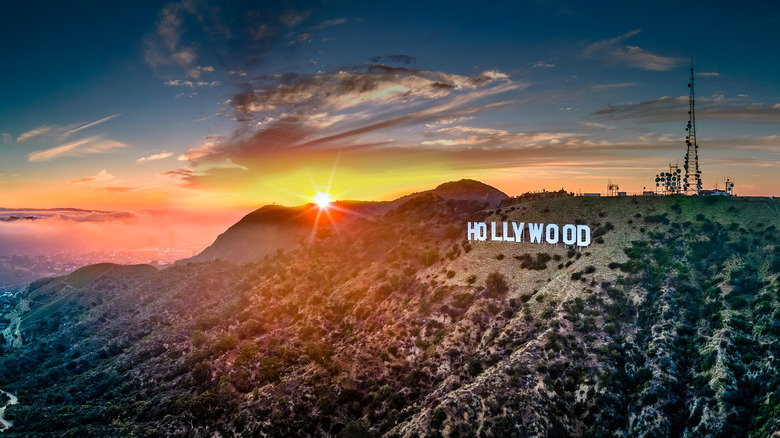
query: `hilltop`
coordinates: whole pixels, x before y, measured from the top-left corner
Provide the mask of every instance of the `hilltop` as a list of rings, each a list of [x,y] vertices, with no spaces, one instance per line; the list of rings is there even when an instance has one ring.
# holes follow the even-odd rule
[[[303,242],[310,241],[323,229],[330,229],[334,220],[341,224],[348,223],[358,218],[378,217],[399,206],[418,197],[434,196],[444,200],[459,200],[484,202],[486,206],[496,205],[509,198],[506,194],[488,185],[474,180],[462,179],[463,180],[444,183],[431,190],[410,194],[392,201],[378,202],[352,201],[335,201],[327,213],[320,211],[316,204],[310,203],[302,206],[288,207],[277,205],[267,205],[247,215],[217,238],[214,243],[199,254],[190,258],[179,261],[178,264],[215,260],[222,260],[240,263],[257,262],[270,255],[297,247]]]
[[[243,265],[215,259],[161,270],[142,266],[95,265],[63,277],[32,282],[20,307],[22,347],[6,347],[0,359],[0,388],[18,396],[20,404],[7,407],[6,416],[15,423],[8,436],[50,435],[107,436],[548,436],[770,436],[780,428],[780,379],[774,362],[780,355],[780,250],[778,201],[764,198],[637,197],[587,198],[564,195],[522,200],[446,199],[436,192],[410,197],[387,211],[348,219],[349,225]],[[467,221],[510,221],[588,224],[594,244],[581,250],[544,244],[464,241]],[[312,225],[290,210],[267,209],[242,219],[261,228],[276,220],[310,234]]]

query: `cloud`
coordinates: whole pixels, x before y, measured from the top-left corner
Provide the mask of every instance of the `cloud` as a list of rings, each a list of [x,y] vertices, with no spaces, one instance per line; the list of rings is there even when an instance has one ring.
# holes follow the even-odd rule
[[[406,55],[388,55],[386,56],[374,56],[370,58],[370,61],[375,64],[383,62],[386,63],[391,63],[407,65],[413,64],[417,62],[416,58]]]
[[[213,86],[218,86],[223,84],[219,81],[210,81],[212,82],[204,81],[197,81],[181,80],[177,79],[175,80],[170,80],[163,83],[167,86],[185,86],[190,87]]]
[[[158,14],[154,31],[146,35],[143,42],[145,62],[160,76],[169,79],[185,75],[191,80],[198,80],[202,74],[215,65],[222,67],[225,71],[242,71],[261,62],[280,39],[307,19],[311,14],[310,6],[300,10],[284,0],[222,2],[217,6],[206,1],[181,0],[167,4]]]
[[[472,76],[465,76],[429,71],[370,64],[331,72],[325,72],[310,76],[293,74],[276,76],[259,88],[246,90],[238,94],[230,101],[236,119],[246,121],[255,119],[258,114],[295,111],[299,113],[308,111],[317,113],[343,111],[369,105],[396,105],[407,104],[423,100],[434,100],[467,90],[473,90],[498,82],[510,82],[506,74],[495,71],[488,71]]]
[[[132,212],[114,211],[90,210],[71,208],[57,208],[47,209],[25,208],[16,209],[6,208],[0,208],[0,218],[7,218],[12,216],[39,219],[53,219],[77,222],[97,222],[128,219],[135,217]]]
[[[41,137],[46,141],[56,140],[57,141],[63,141],[73,134],[98,125],[104,123],[121,115],[122,114],[117,114],[106,117],[90,122],[83,122],[64,125],[43,125],[30,130],[20,135],[17,139],[17,143],[24,143],[33,138]]]
[[[122,114],[116,114],[111,116],[105,117],[96,121],[87,123],[74,128],[67,131],[63,134],[63,137],[66,138],[71,135],[82,130],[101,124],[107,121],[117,117]]]
[[[335,19],[325,20],[317,25],[309,27],[310,30],[320,30],[329,27],[340,25],[346,23],[348,20],[345,18],[339,18]]]
[[[12,142],[12,138],[11,134],[7,133],[3,133],[2,135],[3,143],[5,144],[9,144]]]
[[[140,158],[136,160],[137,163],[141,163],[147,161],[159,160],[162,159],[167,158],[173,155],[173,153],[169,152],[163,152],[155,154]]]
[[[677,58],[667,57],[654,54],[644,50],[637,46],[623,45],[623,42],[629,38],[641,32],[641,30],[633,30],[612,39],[601,40],[593,43],[586,47],[582,53],[583,57],[593,59],[597,59],[609,65],[614,64],[624,65],[645,70],[656,71],[664,71],[672,69],[681,65],[681,60]]]
[[[538,61],[532,65],[532,68],[554,68],[555,66],[555,64],[545,62],[546,61],[541,61]]]
[[[594,122],[580,122],[582,125],[594,128],[606,130],[617,130],[618,128],[614,126],[608,125],[602,123]]]
[[[440,138],[421,142],[422,145],[463,146],[470,147],[475,146],[484,147],[539,147],[541,143],[554,145],[576,136],[576,134],[568,133],[534,132],[513,132],[497,129],[463,126],[452,126],[438,129],[428,135]]]
[[[105,170],[101,170],[98,174],[94,175],[94,176],[76,179],[70,180],[69,183],[73,185],[91,183],[104,183],[112,181],[116,178]]]
[[[623,82],[622,83],[602,84],[598,84],[591,85],[587,88],[594,91],[602,91],[612,89],[629,87],[639,85],[634,82]]]
[[[163,172],[158,175],[169,177],[178,177],[187,178],[195,176],[199,174],[199,173],[192,169],[188,168],[180,168],[172,170]]]
[[[90,154],[111,152],[116,149],[123,148],[127,146],[126,144],[112,140],[104,139],[102,134],[95,136],[73,141],[53,148],[33,152],[27,155],[30,162],[45,161],[66,156],[75,157]]]
[[[17,139],[17,143],[23,143],[27,141],[32,138],[47,134],[51,132],[55,127],[53,126],[49,126],[43,125],[45,126],[40,126],[32,129],[20,135]]]
[[[654,123],[656,122],[683,121],[687,120],[688,96],[670,97],[666,96],[661,98],[635,103],[630,103],[615,105],[609,105],[605,108],[589,114],[594,120],[626,120],[631,119]],[[728,99],[721,95],[715,95],[707,97],[699,97],[696,101],[696,118],[701,120],[714,119],[726,119],[746,123],[767,123],[771,124],[780,122],[780,103],[770,106],[759,103],[744,104],[741,99]]]
[[[301,154],[320,155],[340,150],[371,156],[393,147],[394,141],[387,138],[395,132],[402,133],[430,126],[447,126],[469,120],[479,113],[532,102],[536,97],[507,97],[527,87],[525,83],[513,81],[508,75],[498,71],[487,71],[470,76],[384,65],[367,64],[307,75],[295,73],[258,78],[229,100],[229,116],[242,123],[233,135],[224,137],[209,137],[203,144],[189,149],[177,159],[188,162],[191,167],[164,172],[163,176],[176,177],[195,185],[227,179],[251,178],[259,172],[275,173],[291,166],[299,166]],[[485,143],[498,143],[499,134],[493,132],[493,140],[487,139],[488,132],[456,134],[451,132],[453,142],[470,135],[483,135]],[[235,169],[249,170],[238,174]],[[445,138],[440,138],[422,139],[432,141]]]
[[[721,76],[721,74],[716,72],[696,72],[695,75],[698,76],[712,77]]]

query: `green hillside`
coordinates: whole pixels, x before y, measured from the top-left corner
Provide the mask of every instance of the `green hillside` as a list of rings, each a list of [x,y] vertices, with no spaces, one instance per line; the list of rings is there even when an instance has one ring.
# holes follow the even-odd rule
[[[780,429],[780,375],[777,371],[780,333],[780,202],[764,198],[641,197],[597,198],[551,196],[533,200],[505,199],[499,207],[479,201],[445,199],[427,192],[380,216],[367,216],[317,236],[312,244],[266,255],[261,261],[241,264],[214,261],[181,265],[161,271],[141,266],[96,265],[62,278],[38,282],[28,289],[31,310],[21,316],[22,348],[5,348],[0,359],[0,388],[18,396],[20,404],[7,407],[6,418],[15,422],[7,436],[248,436],[320,436],[581,437],[637,436],[656,437],[769,437]],[[464,241],[468,221],[513,221],[590,225],[594,243],[582,250],[544,244]]]

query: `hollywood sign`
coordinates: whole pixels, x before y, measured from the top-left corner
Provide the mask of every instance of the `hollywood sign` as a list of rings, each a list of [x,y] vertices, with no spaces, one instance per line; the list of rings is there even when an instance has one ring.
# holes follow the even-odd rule
[[[565,225],[561,229],[557,224],[553,224],[514,222],[501,222],[499,227],[495,221],[490,223],[490,241],[514,242],[521,243],[527,241],[531,243],[541,243],[556,244],[561,243],[578,247],[589,246],[591,242],[591,231],[589,226],[569,224]],[[483,222],[468,222],[467,236],[469,241],[488,241],[488,225]]]

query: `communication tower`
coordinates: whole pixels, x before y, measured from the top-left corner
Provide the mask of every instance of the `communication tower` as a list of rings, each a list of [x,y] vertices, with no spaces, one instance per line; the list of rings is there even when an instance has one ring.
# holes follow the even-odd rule
[[[619,189],[619,186],[616,184],[611,182],[611,180],[608,180],[608,196],[616,196]]]
[[[677,164],[671,165],[670,163],[668,172],[662,172],[656,175],[655,181],[656,183],[656,191],[660,190],[662,194],[679,194],[682,189],[682,172]]]
[[[725,190],[728,195],[734,196],[734,180],[731,178],[726,178],[725,181]]]
[[[698,155],[698,145],[696,135],[695,104],[693,56],[691,59],[689,90],[689,119],[686,129],[686,143],[687,149],[684,164],[684,173],[682,190],[687,194],[692,193],[700,194],[702,190],[701,173],[699,168]]]

